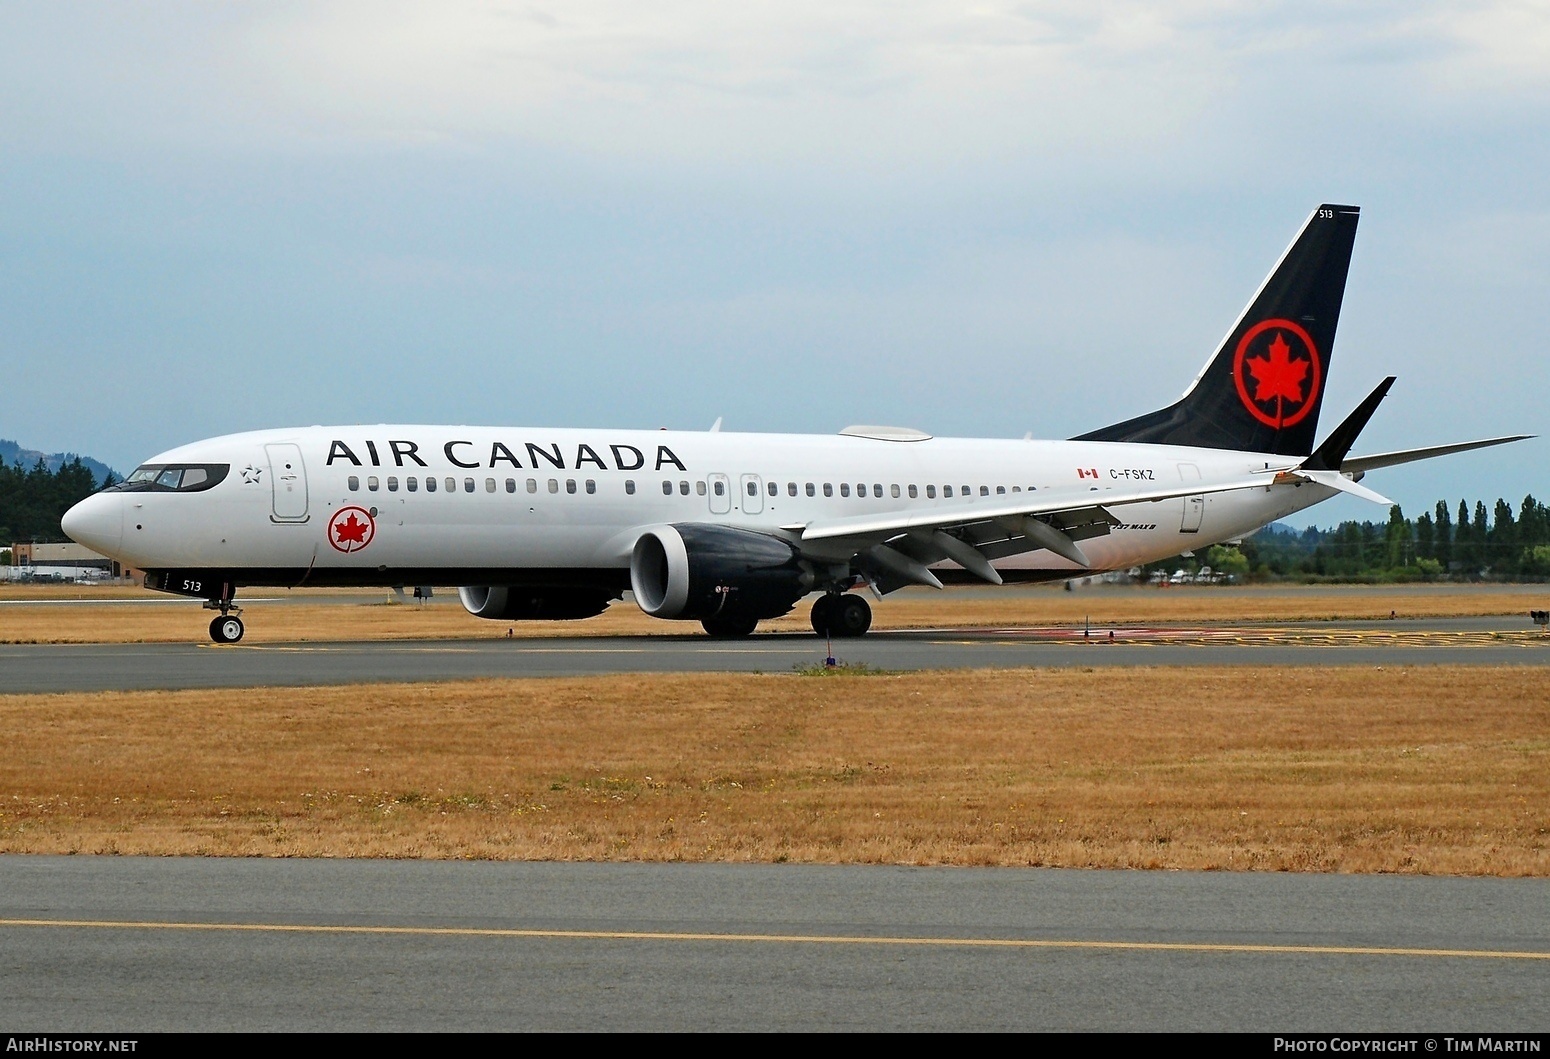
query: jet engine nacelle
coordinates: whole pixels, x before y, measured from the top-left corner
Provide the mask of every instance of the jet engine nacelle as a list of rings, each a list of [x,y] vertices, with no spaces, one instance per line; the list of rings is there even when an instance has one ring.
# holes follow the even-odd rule
[[[601,613],[614,597],[606,594],[574,590],[499,586],[465,586],[458,589],[460,602],[471,615],[492,620],[571,620],[588,618]]]
[[[659,618],[701,620],[740,616],[761,619],[781,616],[816,586],[813,571],[790,542],[767,534],[716,525],[689,523],[651,527],[636,540],[631,556],[630,575],[635,601],[646,614]]]

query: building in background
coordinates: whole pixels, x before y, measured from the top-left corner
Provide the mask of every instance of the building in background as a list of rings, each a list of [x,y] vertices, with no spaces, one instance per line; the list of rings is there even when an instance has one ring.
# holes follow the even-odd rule
[[[75,543],[16,543],[11,546],[11,566],[0,568],[0,580],[29,580],[87,581],[117,579],[126,576],[126,572],[118,562]]]

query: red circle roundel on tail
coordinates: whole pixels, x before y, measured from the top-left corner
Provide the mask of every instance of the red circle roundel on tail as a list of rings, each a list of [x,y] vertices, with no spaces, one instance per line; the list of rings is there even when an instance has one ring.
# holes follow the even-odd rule
[[[371,513],[362,507],[351,505],[340,508],[329,521],[328,538],[331,545],[337,550],[347,554],[362,550],[371,543],[375,533],[375,522]]]
[[[1293,426],[1302,420],[1316,404],[1322,381],[1320,356],[1310,335],[1301,325],[1286,319],[1275,318],[1262,321],[1246,331],[1236,347],[1233,370],[1237,391],[1245,407],[1259,422],[1276,429]]]

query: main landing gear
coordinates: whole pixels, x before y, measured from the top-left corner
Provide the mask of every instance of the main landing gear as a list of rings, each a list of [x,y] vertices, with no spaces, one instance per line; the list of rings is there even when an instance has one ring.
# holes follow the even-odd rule
[[[220,615],[210,622],[209,630],[212,641],[218,644],[227,644],[239,642],[244,635],[245,627],[240,617],[241,609],[234,604],[234,585],[223,585],[223,595],[218,599],[207,600],[204,604],[204,609],[220,611]]]
[[[832,636],[836,638],[853,638],[863,636],[870,627],[872,616],[870,607],[864,597],[849,593],[827,593],[814,603],[811,614],[812,629],[820,636]]]

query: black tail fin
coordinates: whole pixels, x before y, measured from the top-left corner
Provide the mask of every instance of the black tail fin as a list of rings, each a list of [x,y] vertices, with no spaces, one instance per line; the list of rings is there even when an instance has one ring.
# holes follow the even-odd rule
[[[1234,449],[1289,455],[1311,454],[1359,216],[1358,207],[1325,204],[1315,210],[1186,394],[1167,408],[1079,436],[1073,440],[1133,442]]]

